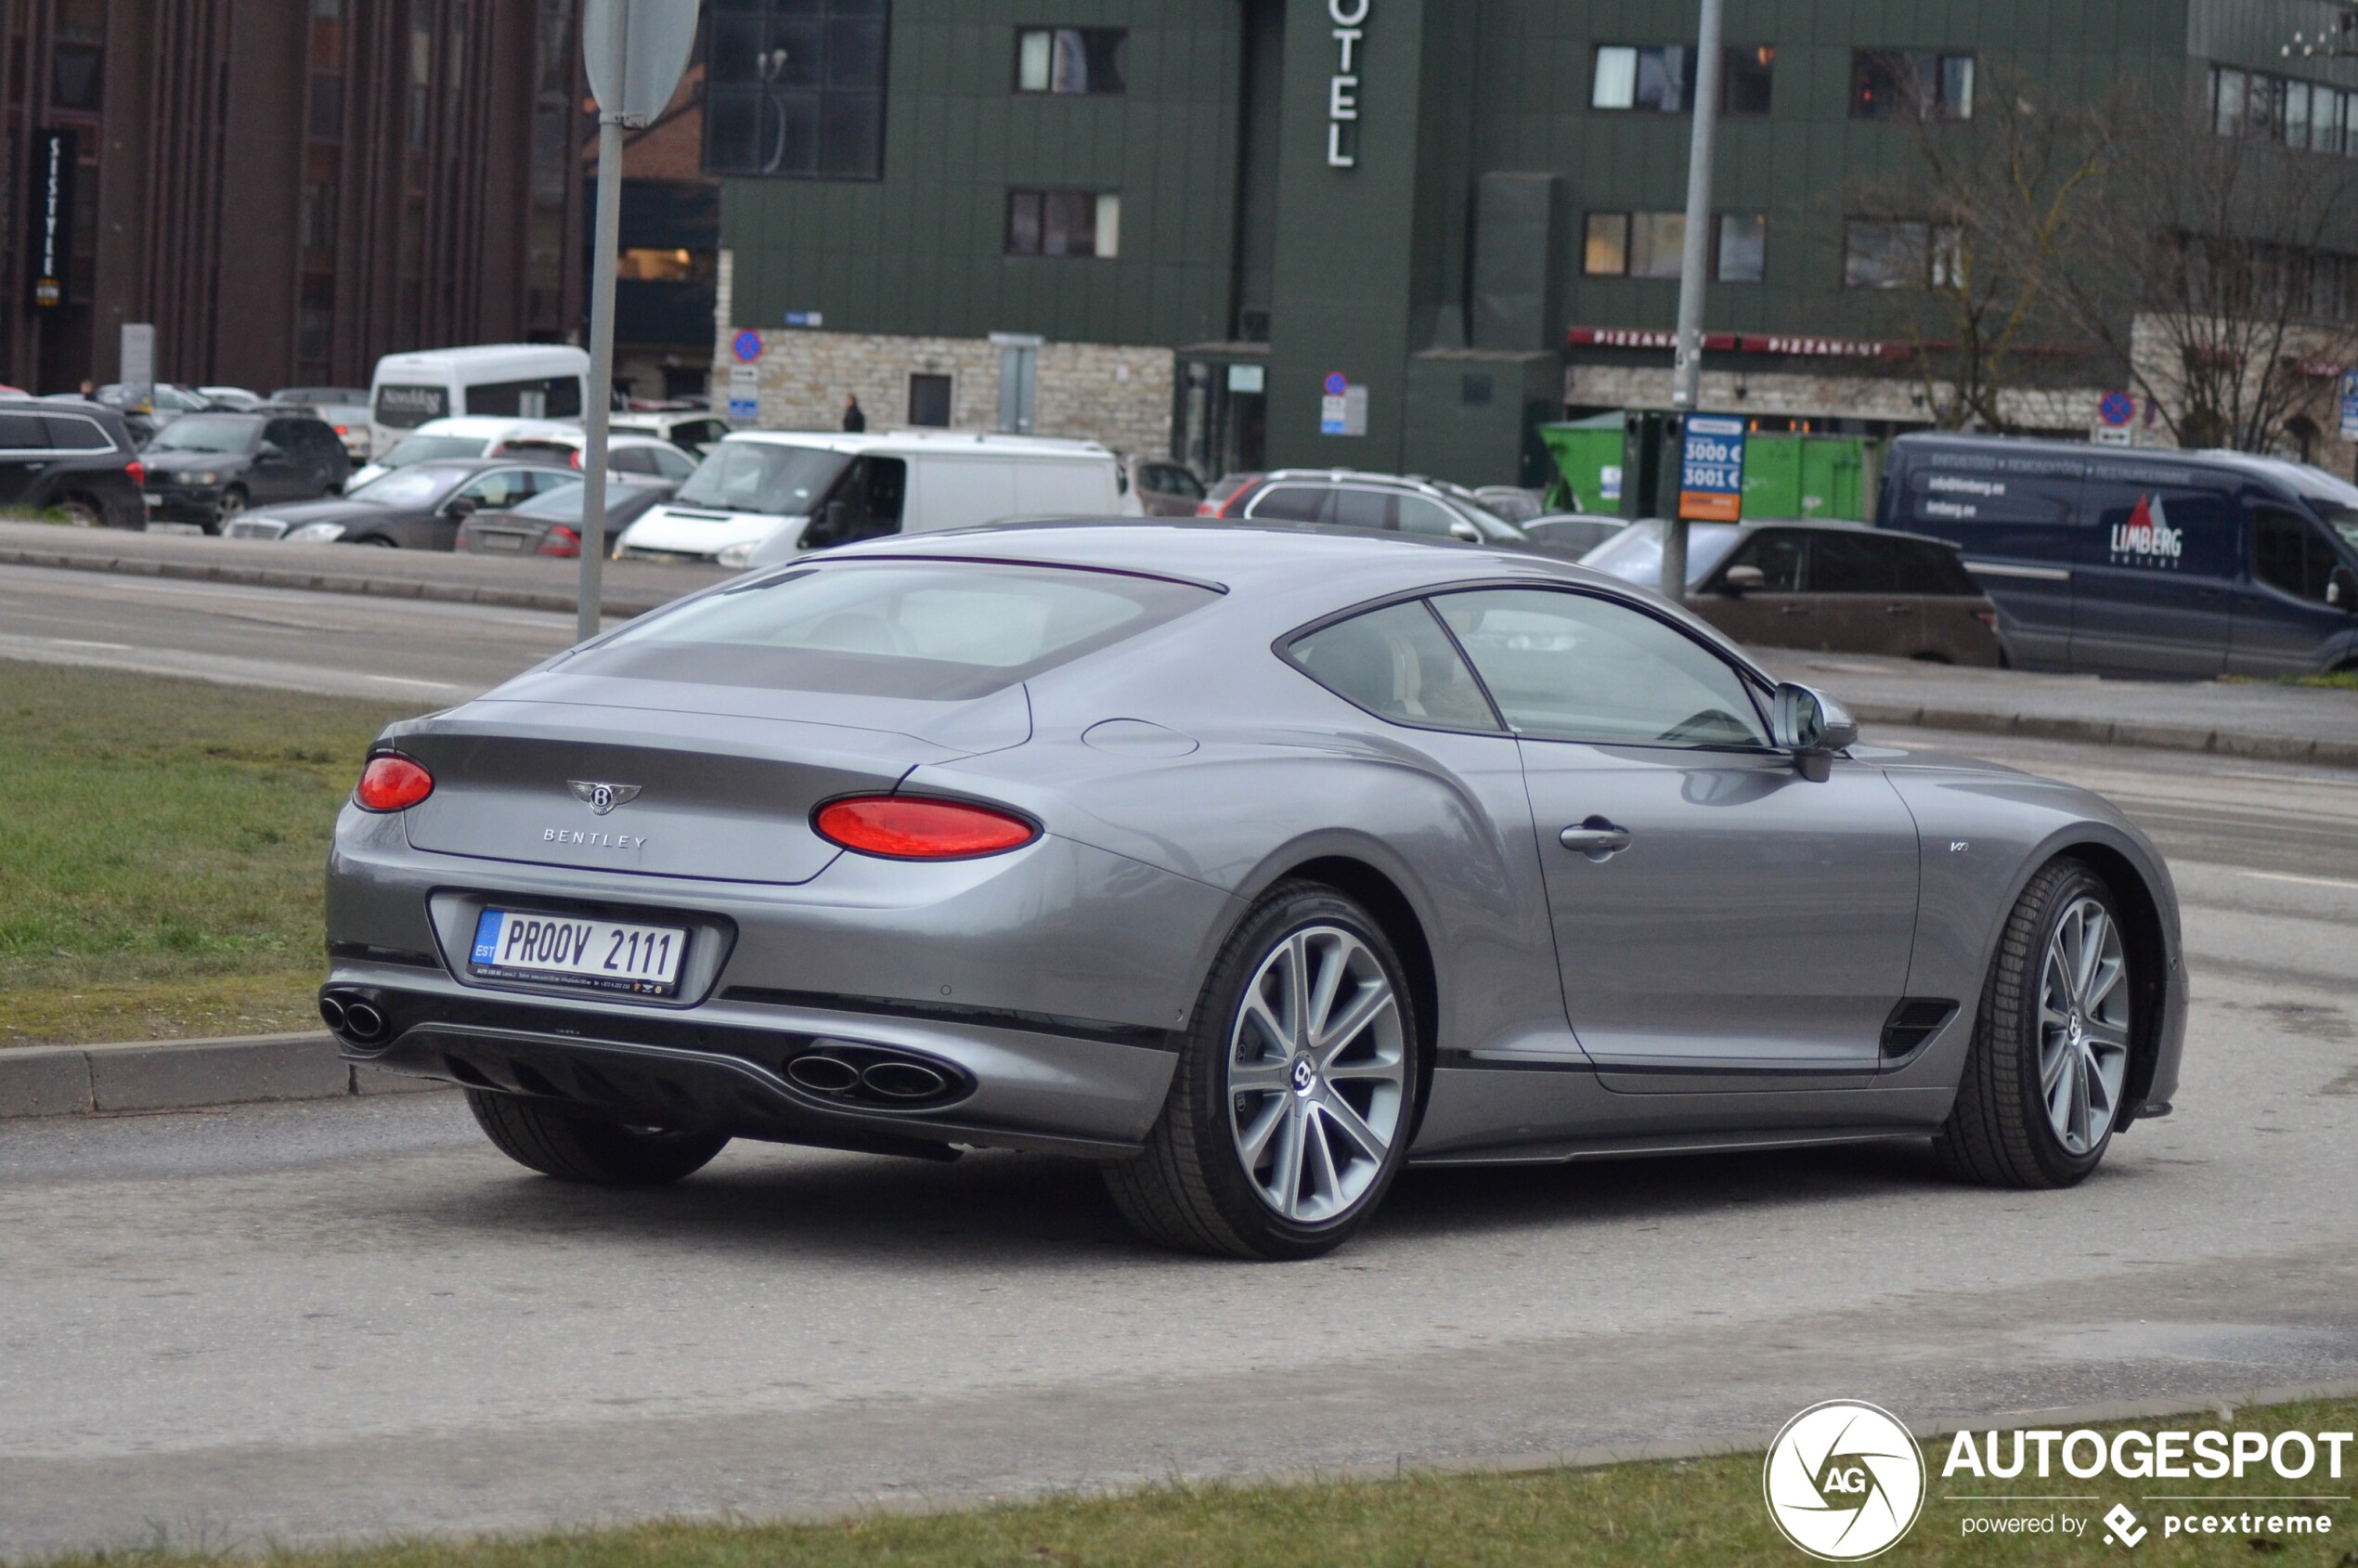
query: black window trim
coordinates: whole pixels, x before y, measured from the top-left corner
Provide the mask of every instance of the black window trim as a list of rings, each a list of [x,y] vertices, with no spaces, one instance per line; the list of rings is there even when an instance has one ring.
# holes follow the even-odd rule
[[[1773,737],[1776,728],[1764,701],[1772,703],[1779,683],[1757,667],[1697,634],[1694,628],[1655,607],[1598,585],[1570,582],[1549,577],[1478,577],[1393,591],[1323,616],[1273,639],[1269,648],[1278,659],[1318,688],[1382,722],[1401,728],[1478,737],[1681,752],[1709,751],[1748,758],[1781,758],[1789,755],[1780,748],[1614,741],[1582,741],[1528,734],[1509,723],[1478,667],[1432,601],[1445,594],[1499,590],[1557,591],[1597,600],[1645,616],[1683,637],[1732,669],[1751,697],[1763,730]],[[1452,645],[1501,728],[1494,731],[1469,730],[1458,725],[1416,722],[1378,713],[1322,682],[1291,654],[1294,643],[1345,621],[1410,602],[1421,602]]]

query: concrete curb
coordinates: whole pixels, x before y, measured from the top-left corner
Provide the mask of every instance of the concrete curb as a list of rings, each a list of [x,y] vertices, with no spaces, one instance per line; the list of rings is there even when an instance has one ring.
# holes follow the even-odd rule
[[[419,579],[182,561],[112,554],[101,550],[48,550],[0,544],[0,564],[102,572],[242,586],[460,603],[571,614],[577,606],[571,594],[472,583],[437,583]],[[679,597],[608,592],[603,598],[604,614],[622,618],[639,616]],[[701,584],[693,584],[680,590],[683,593]]]
[[[1986,733],[2216,754],[2262,760],[2358,769],[2358,742],[2205,728],[1888,703],[1862,701],[1846,704],[1855,718],[1864,723],[1890,724],[1942,731]]]
[[[71,1046],[0,1047],[0,1120],[197,1108],[246,1103],[323,1099],[444,1089],[446,1084],[348,1064],[341,1059],[334,1038],[323,1032]]]

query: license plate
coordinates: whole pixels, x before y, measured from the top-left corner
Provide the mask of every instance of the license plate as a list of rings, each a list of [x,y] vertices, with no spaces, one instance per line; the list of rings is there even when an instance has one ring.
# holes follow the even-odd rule
[[[520,551],[524,543],[524,538],[520,535],[486,532],[477,536],[476,540],[477,548],[486,551]]]
[[[484,978],[529,981],[641,996],[675,996],[688,932],[681,928],[637,925],[539,913],[488,909],[481,913],[471,951],[470,974]]]
[[[162,504],[164,498],[155,494],[143,492],[142,500],[147,507],[152,508]]]

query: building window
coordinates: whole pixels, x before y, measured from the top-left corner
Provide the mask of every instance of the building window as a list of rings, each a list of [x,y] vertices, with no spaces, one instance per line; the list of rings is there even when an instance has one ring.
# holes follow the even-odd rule
[[[1665,212],[1596,213],[1588,214],[1583,271],[1591,276],[1623,276],[1650,279],[1678,279],[1681,270],[1685,227],[1684,213]]]
[[[1765,214],[1725,214],[1716,216],[1715,280],[1723,283],[1761,283],[1765,275],[1766,223]]]
[[[1121,199],[1117,193],[1079,190],[1015,190],[1009,191],[1005,252],[1009,256],[1058,256],[1111,258],[1119,254]]]
[[[712,284],[717,277],[717,258],[714,253],[680,248],[627,248],[618,254],[616,277],[621,280],[641,282]]]
[[[1851,220],[1845,227],[1844,286],[1857,289],[1952,288],[1957,285],[1960,269],[1960,231],[1952,226],[1916,221]]]
[[[1976,58],[1972,54],[1862,48],[1852,53],[1851,118],[1859,119],[1895,119],[1911,113],[1918,118],[1960,121],[1972,118]]]
[[[2301,149],[2358,156],[2358,96],[2321,84],[2298,82],[2220,66],[2210,71],[2210,95],[2213,127],[2221,135],[2248,136]]]
[[[311,76],[307,120],[308,136],[314,140],[333,141],[341,139],[343,118],[343,81],[339,74],[315,73]]]
[[[299,210],[299,240],[301,250],[307,254],[331,260],[336,241],[337,184],[331,180],[306,181],[302,188]]]
[[[1765,116],[1772,111],[1773,72],[1776,52],[1772,45],[1734,46],[1726,50],[1722,82],[1722,112],[1731,116]]]
[[[53,47],[52,101],[56,108],[94,111],[101,108],[104,49],[98,45],[59,43]]]
[[[1684,113],[1691,107],[1696,50],[1691,47],[1604,45],[1596,50],[1590,107],[1599,110]],[[1765,115],[1770,111],[1775,49],[1768,45],[1746,45],[1725,49],[1721,94],[1721,111],[1732,115]]]
[[[888,10],[887,0],[739,0],[732,6],[716,9],[710,20],[704,164],[706,174],[827,179],[878,179],[882,175]]]
[[[333,276],[305,276],[302,281],[296,336],[298,360],[307,366],[323,366],[332,357],[335,286]]]
[[[1108,28],[1026,28],[1017,32],[1016,90],[1020,93],[1071,95],[1120,95],[1126,91],[1127,30]]]
[[[912,427],[946,428],[952,424],[952,378],[948,374],[913,373],[908,376],[908,422]]]

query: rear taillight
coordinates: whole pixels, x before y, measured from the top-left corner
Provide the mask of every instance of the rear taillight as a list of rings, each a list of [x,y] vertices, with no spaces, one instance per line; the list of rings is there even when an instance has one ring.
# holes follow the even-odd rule
[[[403,810],[426,799],[434,788],[431,773],[408,758],[382,753],[369,759],[354,796],[355,804],[374,813]]]
[[[897,859],[948,860],[984,856],[1020,848],[1040,836],[1035,824],[1005,811],[951,800],[905,797],[859,797],[835,800],[820,808],[812,818],[815,830],[829,842],[862,853]]]
[[[1999,617],[1996,609],[1977,610],[1969,612],[1976,620],[1994,630],[1998,624]]]
[[[580,537],[576,530],[567,525],[554,525],[549,530],[537,549],[537,553],[545,556],[574,558],[579,556],[581,546]]]
[[[1240,515],[1244,505],[1259,486],[1260,474],[1250,475],[1223,499],[1216,501],[1209,499],[1199,505],[1198,515],[1224,518]]]
[[[576,449],[571,452],[570,461],[571,466],[577,469],[582,468],[583,455],[580,449]]]
[[[346,436],[350,432],[345,425],[337,425],[332,427],[335,434],[341,437]]]
[[[144,486],[147,476],[147,471],[143,461],[134,459],[127,463],[125,473],[135,486]]]

